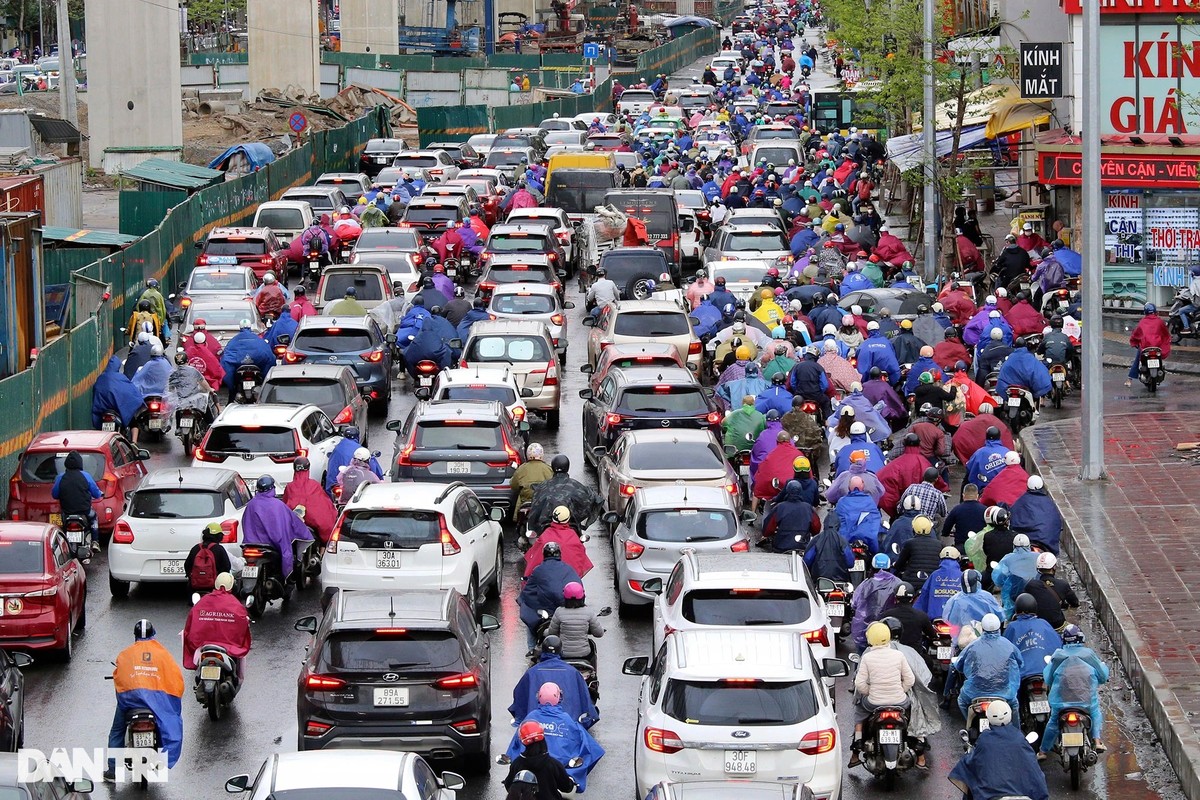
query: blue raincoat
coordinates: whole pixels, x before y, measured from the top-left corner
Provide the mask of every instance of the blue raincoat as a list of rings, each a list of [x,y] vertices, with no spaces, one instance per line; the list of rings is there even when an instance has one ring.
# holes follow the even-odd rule
[[[984,634],[965,648],[959,656],[955,666],[964,676],[959,698],[959,707],[965,719],[972,700],[982,696],[994,696],[1007,700],[1012,707],[1014,720],[1017,716],[1017,697],[1023,666],[1022,654],[1013,643],[996,632]]]
[[[1026,796],[1032,800],[1049,800],[1046,778],[1029,743],[1024,739],[1020,727],[1011,723],[1000,727],[990,728],[980,734],[974,749],[966,753],[950,773],[949,778],[962,782],[970,791],[973,798],[988,800],[1009,796],[1016,797]]]
[[[114,411],[119,414],[123,425],[129,427],[134,418],[144,406],[143,395],[121,371],[121,358],[112,355],[105,369],[98,377],[94,385],[93,394],[92,421],[95,428],[100,429],[102,414],[108,411]]]
[[[165,357],[159,356],[150,359],[137,371],[131,380],[133,384],[144,398],[152,395],[161,396],[165,395],[167,391],[167,381],[173,369],[173,365]]]
[[[832,416],[836,417],[840,412],[841,408],[848,405],[854,408],[856,413],[855,420],[861,422],[868,428],[870,440],[877,443],[886,440],[891,434],[891,428],[871,401],[859,391],[855,391],[846,396],[835,408]]]
[[[1048,622],[1035,614],[1020,614],[1013,618],[1005,628],[1003,635],[1018,648],[1022,655],[1022,663],[1021,678],[1043,674],[1047,656],[1051,655],[1062,646],[1062,640],[1060,636]]]
[[[553,615],[554,611],[564,603],[563,589],[567,583],[581,581],[578,572],[566,562],[556,559],[546,559],[534,569],[525,579],[524,584],[517,598],[520,618],[532,632],[541,622],[538,612],[543,610]]]
[[[941,559],[939,568],[932,572],[925,582],[918,597],[914,603],[915,607],[924,612],[932,619],[945,617],[945,607],[949,599],[960,591],[962,571],[957,559]]]
[[[942,618],[950,624],[953,637],[957,639],[958,634],[963,626],[980,621],[987,613],[994,613],[999,617],[1004,611],[993,595],[980,589],[970,593],[966,593],[960,590],[947,600],[943,608]]]
[[[605,753],[604,749],[579,722],[568,715],[561,705],[541,704],[520,721],[537,721],[543,726],[547,748],[551,757],[565,765],[575,758],[582,759],[582,764],[577,767],[566,767],[566,771],[576,784],[579,792],[585,791],[588,774]],[[516,759],[525,749],[518,736],[515,732],[506,753],[510,759]]]
[[[850,457],[853,452],[861,450],[867,452],[866,469],[872,473],[876,473],[885,466],[885,462],[882,452],[878,446],[867,439],[866,434],[850,434],[849,442],[841,447],[838,452],[833,471],[836,476],[849,469],[850,465]]]
[[[1037,575],[1036,561],[1039,556],[1028,547],[1016,547],[1012,552],[1004,556],[993,571],[991,577],[994,584],[1001,589],[1001,598],[1004,609],[1004,619],[1010,618],[1014,612],[1016,599],[1023,592],[1029,580]]]
[[[475,322],[488,319],[489,315],[485,310],[473,308],[464,315],[457,327],[456,332],[457,337],[466,342],[469,337],[471,327]]]
[[[974,453],[968,461],[965,469],[967,482],[971,483],[982,489],[991,480],[1006,466],[1004,459],[1009,449],[1004,443],[998,440],[994,442],[987,442]]]
[[[227,387],[232,387],[236,371],[245,357],[249,356],[251,360],[261,371],[264,376],[276,363],[276,358],[270,346],[261,338],[250,330],[240,330],[227,344],[222,354],[220,363],[225,370],[223,384]]]
[[[430,312],[422,306],[413,305],[408,308],[401,320],[396,332],[398,345],[403,352],[410,342],[410,338],[415,337],[422,329],[426,320],[432,316]]]
[[[452,362],[452,353],[442,336],[428,322],[407,347],[404,352],[406,364],[410,375],[414,375],[416,365],[419,361],[428,360],[435,362],[442,369],[449,367]]]
[[[894,561],[905,544],[914,536],[912,524],[916,517],[923,513],[918,509],[905,510],[901,515],[891,520],[889,527],[880,542],[880,551],[886,553]]]
[[[1002,340],[1007,346],[1012,346],[1014,341],[1014,335],[1012,327],[1005,318],[1003,316],[993,319],[989,317],[980,334],[980,343],[987,343],[991,341],[991,330],[998,327],[1002,333]]]
[[[141,639],[118,654],[113,675],[117,706],[107,744],[112,748],[124,747],[125,715],[135,709],[148,708],[155,714],[163,747],[166,751],[168,767],[174,767],[181,755],[183,736],[181,701],[184,685],[181,670],[168,650],[155,639]]]
[[[1010,526],[1014,533],[1024,533],[1030,538],[1031,543],[1039,545],[1045,550],[1049,550],[1057,555],[1059,552],[1063,521],[1061,514],[1055,502],[1044,490],[1030,490],[1017,499],[1011,508]]]
[[[354,451],[363,445],[354,439],[344,438],[333,450],[328,457],[325,485],[327,492],[336,483],[342,467],[347,467],[351,462]],[[372,456],[369,463],[371,469],[378,477],[383,478],[382,468],[376,458]]]
[[[940,371],[940,368],[932,357],[920,357],[911,367],[903,388],[903,395],[912,395],[919,384],[919,378],[922,373],[927,371],[932,374],[936,371]]]
[[[772,384],[756,395],[755,409],[764,415],[771,409],[777,410],[781,416],[791,411],[793,396],[786,388]]]
[[[1016,348],[1005,361],[998,372],[996,392],[1001,397],[1006,397],[1008,386],[1023,386],[1031,390],[1035,398],[1042,398],[1050,393],[1052,385],[1047,367],[1038,357],[1025,348]]]
[[[771,383],[761,377],[761,373],[756,365],[747,365],[745,377],[729,381],[716,387],[716,395],[725,403],[726,409],[736,409],[741,407],[744,396],[756,397],[771,387]]]
[[[559,655],[543,652],[538,663],[530,667],[521,677],[513,691],[513,702],[508,709],[516,725],[527,718],[533,710],[538,708],[537,695],[543,683],[552,682],[560,687],[562,694],[560,709],[572,719],[578,720],[584,728],[590,728],[600,719],[600,713],[592,701],[585,681],[577,669],[564,661]]]
[[[723,321],[723,316],[717,307],[708,303],[701,303],[691,312],[691,316],[698,320],[699,324],[694,326],[697,337],[702,338],[715,334]]]
[[[886,571],[880,571],[858,587],[852,596],[851,604],[854,614],[851,625],[851,634],[860,652],[866,648],[866,630],[869,624],[882,618],[885,610],[893,605],[896,588],[902,581],[896,576]]]
[[[436,334],[449,348],[449,342],[457,337],[457,332],[452,324],[445,317],[436,315],[431,315],[422,329]],[[451,348],[451,360],[457,358],[460,354]]]
[[[899,382],[900,367],[891,342],[879,331],[872,331],[870,335],[858,349],[857,357],[858,361],[857,366],[860,375],[866,378],[872,367],[877,367],[889,376],[893,385]]]
[[[247,544],[257,544],[272,545],[280,550],[284,578],[291,575],[294,563],[292,541],[297,540],[312,540],[312,533],[300,518],[282,501],[269,492],[259,492],[245,505],[242,519],[243,541]]]
[[[1099,738],[1102,732],[1103,718],[1099,702],[1099,685],[1108,682],[1109,674],[1108,668],[1091,649],[1081,644],[1067,644],[1052,654],[1050,663],[1045,666],[1043,676],[1049,691],[1051,711],[1040,747],[1043,752],[1049,752],[1057,741],[1059,732],[1058,718],[1060,710],[1067,706],[1076,707],[1087,711],[1091,722],[1090,734],[1093,739]]]
[[[123,373],[126,377],[132,378],[139,368],[149,361],[152,356],[150,343],[140,343],[131,348],[126,358],[122,369]]]
[[[299,322],[291,317],[290,313],[283,313],[274,323],[266,333],[264,338],[269,347],[274,348],[279,344],[279,337],[285,335],[293,337],[298,327]]]
[[[878,537],[882,526],[882,517],[878,506],[873,498],[863,490],[853,489],[837,502],[836,507],[840,535],[849,543],[856,539],[862,539],[866,541],[872,554],[879,551]]]

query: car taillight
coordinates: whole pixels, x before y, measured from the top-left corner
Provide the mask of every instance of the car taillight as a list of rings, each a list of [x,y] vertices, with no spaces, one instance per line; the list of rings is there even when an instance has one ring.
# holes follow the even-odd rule
[[[290,351],[285,351],[283,354],[283,359],[286,363],[291,364],[298,363],[306,359],[307,355]]]
[[[347,424],[353,421],[354,417],[354,412],[351,406],[347,405],[340,411],[336,417],[332,420],[333,424],[338,425]]]
[[[478,284],[478,287],[481,292],[491,292],[496,288],[497,284],[493,282],[486,281]]]
[[[603,422],[604,427],[608,427],[620,424],[624,419],[622,415],[610,412],[605,415]]]
[[[559,313],[556,313],[551,315],[550,319],[553,324],[559,326],[563,325],[565,319],[563,314]]]
[[[112,537],[112,542],[119,544],[132,544],[134,540],[134,534],[129,524],[123,520],[118,520],[115,527]]]
[[[196,266],[206,266],[208,262],[208,255],[202,254],[197,257],[196,262]]]
[[[705,418],[709,424],[721,424],[723,417],[723,413],[719,410],[715,410],[708,413]]]
[[[819,755],[833,750],[836,744],[836,729],[831,728],[808,733],[802,739],[797,750],[807,755]]]
[[[49,597],[56,596],[59,588],[55,585],[39,590],[27,592],[21,595],[24,598]]]
[[[306,723],[304,735],[307,737],[319,737],[331,730],[332,725],[311,720]]]
[[[379,349],[366,353],[360,355],[361,359],[369,363],[379,363],[383,360],[384,354],[383,349]]]
[[[749,552],[750,549],[749,540],[740,540],[732,544],[730,548],[731,552]]]
[[[725,483],[725,488],[727,492],[734,496],[738,495],[740,491],[738,484],[733,482]]]
[[[445,677],[440,679],[435,682],[436,687],[444,689],[458,689],[473,688],[478,685],[477,677],[472,671]]]
[[[216,455],[210,453],[205,450],[203,444],[196,447],[193,458],[198,461],[212,463],[223,463],[225,459],[224,456]]]
[[[625,560],[632,560],[641,556],[645,549],[643,545],[633,541],[627,540],[624,545]]]
[[[561,292],[563,287],[559,281],[553,281],[549,284],[551,288],[557,292]]]
[[[702,346],[700,341],[694,340],[689,342],[688,351],[688,356],[700,355]]]
[[[556,237],[560,243],[565,244],[569,242],[571,233],[568,231],[557,232]]]
[[[549,261],[557,261],[559,256],[555,253],[549,253],[547,256]]]
[[[223,532],[222,543],[236,543],[238,536],[238,520],[225,520],[220,523]]]
[[[657,753],[670,754],[676,753],[685,748],[679,735],[669,730],[652,727],[646,727],[644,734],[645,746],[650,750]]]
[[[944,621],[937,621],[933,623],[935,629],[939,635],[952,635],[952,629],[949,623]]]
[[[823,626],[816,630],[803,633],[803,635],[806,640],[811,643],[827,647],[829,643],[826,626]]]
[[[310,674],[305,681],[305,688],[317,691],[326,691],[345,687],[346,683],[344,680],[330,676],[315,674]]]
[[[337,554],[337,544],[340,539],[341,519],[334,527],[326,547],[326,552],[332,554]]]
[[[260,264],[265,266],[269,266],[273,265],[274,261],[274,257],[270,255],[265,255],[260,258]]]
[[[439,517],[440,535],[440,539],[443,556],[451,556],[461,553],[461,548],[452,534],[448,529],[445,522],[444,517]]]
[[[451,727],[461,733],[471,734],[479,732],[479,728],[478,721],[474,719],[467,720],[451,723]]]
[[[619,490],[621,495],[628,497],[632,497],[636,492],[637,487],[635,485],[627,484],[620,484]]]
[[[511,414],[512,417],[515,422],[519,423],[524,420],[527,412],[523,406],[519,406],[512,409]]]

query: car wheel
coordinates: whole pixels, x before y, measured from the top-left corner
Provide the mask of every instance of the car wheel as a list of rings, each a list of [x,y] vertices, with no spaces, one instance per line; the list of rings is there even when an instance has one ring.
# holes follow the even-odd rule
[[[109,586],[111,595],[115,599],[123,599],[127,598],[130,588],[130,582],[117,579],[110,574],[109,577]]]
[[[557,410],[546,411],[546,423],[548,428],[552,430],[558,430],[560,425],[560,411],[556,409]]]
[[[642,300],[649,299],[651,295],[649,288],[649,284],[653,282],[657,282],[658,276],[647,272],[640,272],[630,277],[625,286],[623,296],[625,299],[636,300]]]
[[[479,590],[478,574],[473,570],[469,583],[466,597],[469,607],[476,616],[480,613]]]
[[[502,574],[504,566],[503,553],[503,548],[502,543],[497,545],[496,554],[496,563],[494,575],[488,587],[488,597],[499,603],[502,586]]]
[[[86,604],[81,610],[78,620],[77,620],[73,630],[74,633],[82,633],[86,627]]]
[[[69,626],[66,635],[66,640],[65,645],[60,651],[63,661],[68,662],[72,661],[74,650],[73,640],[74,636],[73,630]]]

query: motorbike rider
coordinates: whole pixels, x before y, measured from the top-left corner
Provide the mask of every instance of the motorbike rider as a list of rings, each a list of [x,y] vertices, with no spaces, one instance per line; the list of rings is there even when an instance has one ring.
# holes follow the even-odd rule
[[[1075,364],[1078,358],[1078,350],[1069,336],[1063,330],[1065,321],[1061,315],[1056,314],[1050,318],[1049,329],[1044,332],[1043,339],[1037,350],[1038,354],[1048,357],[1051,363],[1071,366]]]
[[[152,335],[142,330],[136,334],[136,344],[131,345],[127,356],[122,365],[122,373],[131,380],[140,367],[151,359]]]
[[[559,635],[562,645],[562,656],[566,659],[587,659],[596,667],[596,657],[594,644],[589,637],[600,638],[605,632],[596,614],[586,606],[585,589],[581,583],[571,582],[563,588],[564,604],[555,610],[547,630],[547,635]]]
[[[541,545],[542,562],[536,565],[523,580],[523,584],[517,599],[521,619],[528,628],[528,642],[531,655],[536,641],[536,634],[543,621],[549,619],[557,609],[564,604],[564,589],[567,584],[581,580],[576,570],[562,560],[562,548],[558,541],[550,541]]]
[[[220,360],[221,367],[225,370],[224,382],[228,389],[228,401],[233,402],[237,390],[236,371],[247,358],[259,369],[262,377],[276,364],[276,357],[268,344],[252,330],[250,320],[244,319],[239,322],[239,332],[232,337],[225,347]]]
[[[887,625],[879,621],[870,623],[865,632],[865,641],[868,646],[862,654],[854,680],[855,704],[855,727],[848,767],[852,768],[861,764],[863,724],[877,708],[884,706],[901,706],[907,708],[911,702],[908,693],[915,681],[915,677],[906,657],[897,650],[890,647],[891,635]]]
[[[300,235],[300,249],[302,254],[301,258],[306,259],[311,251],[319,254],[319,262],[323,267],[331,263],[329,251],[331,243],[330,235],[321,227],[320,220],[315,217],[309,225]]]
[[[1191,277],[1187,288],[1180,293],[1187,301],[1186,305],[1179,308],[1177,312],[1183,327],[1186,330],[1191,329],[1197,320],[1191,319],[1189,315],[1195,314],[1197,310],[1196,302],[1200,302],[1200,264],[1192,266],[1190,272]]]
[[[251,636],[249,615],[243,603],[231,592],[234,582],[233,576],[228,572],[223,571],[216,577],[213,591],[203,596],[190,611],[183,630],[183,657],[184,669],[196,670],[201,647],[205,645],[216,645],[222,647],[234,661],[236,681],[240,683],[244,675],[244,660],[251,648]]]
[[[596,270],[596,278],[588,289],[586,296],[586,307],[592,310],[593,314],[598,315],[600,310],[616,303],[620,296],[620,291],[615,282],[607,277],[607,271],[603,266]]]
[[[552,522],[536,538],[541,547],[532,547],[525,555],[526,565],[524,574],[526,578],[542,563],[545,545],[553,542],[559,545],[562,560],[583,577],[592,569],[593,565],[587,554],[579,533],[571,524],[572,516],[569,508],[564,505],[556,506],[552,514]]]
[[[1015,610],[1017,597],[1025,593],[1025,588],[1029,581],[1037,575],[1037,565],[1039,554],[1032,551],[1030,537],[1023,533],[1019,533],[1013,537],[1013,551],[1003,557],[992,571],[992,583],[1000,589],[1005,619],[1011,618]]]
[[[354,450],[350,464],[340,470],[337,485],[340,489],[339,498],[342,503],[347,502],[354,494],[362,483],[377,483],[381,481],[381,477],[375,474],[371,467],[372,453],[366,448],[360,446]]]
[[[201,530],[201,540],[190,549],[184,564],[184,572],[188,579],[189,586],[195,591],[206,593],[212,591],[215,587],[216,577],[223,573],[234,573],[232,561],[228,552],[222,545],[225,531],[218,522],[210,522]],[[211,563],[207,557],[200,559],[202,565],[197,568],[197,560],[203,550],[211,555]],[[208,575],[200,574],[207,571]]]
[[[901,581],[895,575],[888,571],[891,565],[890,560],[886,554],[878,553],[872,559],[871,566],[876,572],[871,578],[860,585],[852,595],[851,606],[854,613],[851,626],[851,634],[860,652],[866,649],[867,645],[866,631],[870,624],[881,618],[886,610],[894,605],[894,594]]]
[[[342,432],[342,441],[337,444],[329,454],[325,479],[325,489],[332,495],[332,488],[340,475],[343,467],[348,467],[355,453],[360,446],[361,433],[358,427],[353,425],[347,425]],[[372,471],[378,477],[383,478],[383,470],[373,455],[368,462]]]
[[[164,356],[164,350],[160,344],[151,344],[151,358],[138,369],[131,379],[132,382],[144,398],[154,396],[162,397],[166,394],[168,379],[173,368],[170,362]]]
[[[1057,630],[1062,631],[1067,623],[1063,611],[1067,608],[1079,608],[1080,601],[1068,582],[1055,576],[1057,557],[1052,553],[1042,553],[1038,555],[1037,566],[1038,574],[1027,583],[1024,591],[1033,596],[1037,603],[1037,614]]]
[[[1012,725],[1012,706],[1005,701],[992,701],[987,710],[988,729],[980,733],[974,748],[968,750],[951,772],[948,779],[968,797],[978,800],[998,800],[1022,797],[1032,800],[1050,800],[1045,776],[1034,757],[1032,748],[1023,736],[1019,725]]]
[[[263,279],[263,284],[255,294],[254,303],[262,318],[276,318],[280,316],[286,301],[283,289],[279,285],[273,272],[267,272]]]
[[[293,463],[294,472],[292,481],[285,488],[282,498],[283,502],[296,513],[300,507],[304,508],[303,521],[315,534],[317,540],[322,547],[328,542],[337,519],[337,510],[319,482],[311,477],[311,461],[306,457],[298,457]]]
[[[1027,250],[1020,247],[1017,241],[1017,237],[1010,233],[1005,236],[1005,244],[999,255],[994,262],[993,271],[997,285],[1006,288],[1010,286],[1022,276],[1032,272],[1031,260]]]
[[[914,603],[914,608],[926,613],[930,618],[941,618],[945,616],[944,609],[950,598],[957,594],[962,584],[962,570],[959,562],[960,554],[956,547],[948,546],[942,548],[939,554],[939,566],[927,577],[918,597]]]
[[[136,709],[147,708],[154,712],[162,747],[166,751],[168,768],[174,767],[181,755],[183,735],[181,698],[184,690],[182,672],[166,647],[156,640],[154,625],[147,619],[140,619],[134,626],[135,642],[117,656],[113,673],[113,683],[116,696],[116,708],[108,740],[109,748],[121,748],[125,746],[126,720],[128,714]],[[115,760],[109,759],[104,775],[106,781],[116,781]]]
[[[964,676],[958,702],[960,711],[966,720],[972,702],[978,697],[989,696],[999,697],[1005,700],[1015,709],[1023,664],[1021,653],[1014,644],[1000,635],[1000,619],[995,613],[987,613],[981,620],[982,636],[964,649],[952,665]]]
[[[788,480],[764,517],[762,523],[763,539],[759,546],[768,543],[777,552],[784,552],[794,550],[804,551],[811,537],[821,531],[821,521],[808,497],[804,496],[801,482],[797,480]]]
[[[528,445],[526,452],[526,461],[514,471],[510,483],[513,495],[513,516],[514,522],[521,508],[532,501],[534,488],[541,482],[549,479],[553,474],[550,467],[544,460],[544,449],[541,444],[535,442]]]
[[[528,769],[522,769],[513,776],[511,782],[507,784],[507,792],[505,800],[539,800],[538,778]]]
[[[313,536],[308,527],[283,501],[277,498],[275,480],[269,475],[264,475],[257,480],[255,496],[244,507],[242,522],[243,544],[258,544],[277,548],[280,561],[272,566],[282,570],[279,574],[286,595],[294,581],[294,561],[293,540],[312,541]]]
[[[1054,652],[1043,673],[1051,704],[1051,710],[1037,758],[1043,761],[1059,739],[1059,714],[1064,707],[1079,708],[1088,714],[1090,721],[1090,735],[1095,752],[1102,753],[1107,749],[1100,739],[1103,727],[1103,717],[1099,700],[1099,687],[1109,680],[1109,669],[1091,648],[1086,647],[1084,634],[1076,625],[1067,625],[1062,634],[1063,646]]]
[[[550,463],[552,474],[550,478],[537,484],[534,488],[528,520],[530,531],[542,531],[552,522],[553,512],[559,506],[566,506],[570,512],[570,519],[574,521],[580,530],[584,530],[603,509],[603,499],[593,490],[569,476],[570,458],[561,453],[553,457]]]
[[[454,355],[447,340],[458,335],[452,327],[450,337],[432,321],[437,318],[431,313],[404,351],[405,366],[410,377],[415,383],[417,376],[417,365],[422,361],[432,361],[440,370],[450,367],[453,362]],[[442,322],[449,324],[442,317]]]
[[[52,498],[59,501],[63,519],[77,515],[83,517],[87,520],[92,536],[91,551],[98,553],[100,548],[97,516],[91,502],[101,499],[103,495],[91,474],[84,470],[82,456],[77,450],[70,450],[64,459],[62,472],[57,475],[52,486]],[[90,553],[80,553],[84,564],[90,562]]]
[[[138,441],[138,429],[133,427],[133,423],[146,409],[142,394],[122,372],[120,357],[115,355],[110,358],[104,371],[97,378],[93,388],[92,421],[94,429],[100,430],[103,416],[106,412],[112,412],[119,416],[122,427],[130,431],[131,441],[136,445]]]
[[[946,601],[941,616],[950,624],[952,636],[956,639],[962,627],[979,620],[989,613],[998,615],[1003,613],[1001,606],[990,593],[982,590],[982,575],[977,569],[968,569],[962,572],[960,590]]]
[[[191,362],[187,353],[181,349],[175,353],[174,360],[175,366],[168,376],[166,386],[166,398],[169,408],[176,412],[187,409],[194,409],[202,412],[207,422],[211,422],[218,410],[215,392],[206,379],[203,370],[204,363],[198,360],[198,365]]]
[[[916,593],[920,593],[928,576],[939,568],[941,547],[939,540],[932,537],[933,521],[923,513],[912,521],[912,537],[902,545],[894,566],[894,571],[905,581],[913,585]]]
[[[1157,307],[1152,302],[1144,305],[1144,315],[1130,335],[1129,343],[1135,350],[1133,361],[1124,385],[1130,388],[1133,379],[1138,378],[1139,373],[1142,350],[1149,347],[1155,347],[1160,349],[1164,360],[1170,355],[1171,345],[1171,335],[1166,325],[1157,313]]]
[[[1027,593],[1023,593],[1017,597],[1015,605],[1015,614],[1005,627],[1003,635],[1021,651],[1022,659],[1021,681],[1034,676],[1041,676],[1048,657],[1052,655],[1062,644],[1062,639],[1059,633],[1043,619],[1037,616],[1037,601]]]
[[[803,557],[814,581],[824,578],[837,582],[846,582],[850,580],[849,568],[853,566],[855,559],[847,541],[841,537],[835,526],[829,526],[811,538]]]
[[[850,479],[848,492],[836,502],[835,510],[838,521],[838,530],[843,539],[850,543],[857,539],[865,541],[870,552],[874,553],[879,551],[879,534],[882,527],[882,518],[876,501],[865,491],[865,483],[861,477],[855,476]]]
[[[581,792],[585,791],[588,774],[605,753],[603,748],[579,722],[569,716],[561,705],[562,691],[558,685],[548,681],[538,689],[538,705],[523,721],[505,753],[506,759],[515,760],[526,750],[519,732],[531,721],[541,724],[550,756],[566,767],[567,773]]]
[[[146,288],[138,299],[139,308],[142,301],[150,302],[152,311],[163,323],[163,333],[164,339],[170,335],[166,302],[160,290],[160,283],[156,278],[151,278],[146,281]]]
[[[569,716],[577,721],[585,728],[590,728],[600,719],[600,713],[591,699],[586,682],[580,672],[561,658],[561,639],[554,635],[547,635],[543,641],[538,662],[527,669],[513,689],[513,703],[507,708],[514,720],[524,720],[537,705],[537,693],[542,685],[549,682],[557,685],[562,690],[562,706]]]
[[[536,787],[536,800],[563,800],[562,793],[574,793],[576,786],[563,764],[550,755],[543,725],[535,720],[521,723],[517,736],[523,748],[523,752],[511,761],[509,773],[503,781],[504,787],[511,792],[513,788],[524,784]]]
[[[986,440],[982,447],[978,448],[966,463],[965,474],[965,482],[975,485],[980,491],[1005,467],[1005,456],[1012,449],[1002,441],[1001,429],[997,426],[989,426],[986,432]]]
[[[153,304],[148,300],[140,300],[127,325],[126,331],[132,342],[137,341],[138,334],[144,330],[148,331],[152,336],[157,337],[161,342],[162,326],[162,320],[153,312]]]
[[[1048,370],[1044,363],[1028,350],[1027,342],[1023,336],[1015,339],[1013,351],[999,368],[996,389],[997,394],[1002,397],[1006,396],[1009,386],[1022,386],[1028,388],[1034,397],[1035,404],[1051,392],[1052,384]]]
[[[343,297],[325,308],[322,313],[329,316],[362,317],[367,315],[367,309],[357,300],[357,288],[350,284],[345,290]]]

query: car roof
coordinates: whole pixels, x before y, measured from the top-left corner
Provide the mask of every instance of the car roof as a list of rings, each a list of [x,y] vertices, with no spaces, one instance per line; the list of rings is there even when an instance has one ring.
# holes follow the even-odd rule
[[[0,521],[0,538],[11,540],[36,540],[44,538],[55,527],[47,522],[34,522]]]
[[[544,283],[538,283],[520,282],[518,283],[511,283],[501,284],[495,287],[492,291],[492,298],[504,294],[534,294],[550,296],[556,296],[557,292],[554,288]]]
[[[336,187],[331,186],[313,185],[304,185],[287,189],[283,194],[282,199],[287,199],[288,195],[297,196],[304,194],[312,195],[317,194],[329,195],[340,190]]]
[[[331,316],[311,315],[303,318],[297,328],[297,332],[314,328],[327,328],[334,327],[367,330],[369,329],[368,316]]]
[[[334,607],[336,616],[335,627],[345,629],[368,625],[373,628],[380,623],[427,623],[446,622],[449,618],[449,606],[452,595],[451,591],[433,590],[392,591],[388,590],[341,590]],[[360,493],[349,507],[369,509],[387,507],[399,501],[402,509],[410,508],[407,491],[395,491],[399,484],[374,484],[369,487],[381,491]],[[432,488],[441,489],[439,484],[427,484]],[[387,486],[393,487],[387,491],[382,491]]]
[[[472,383],[482,383],[511,384],[516,380],[508,367],[498,368],[482,366],[476,367],[460,367],[443,370],[438,377],[441,383],[464,381]]]
[[[309,202],[302,200],[275,200],[273,201],[265,201],[259,204],[256,210],[264,207],[273,208],[288,208],[302,211],[305,206],[310,207]]]
[[[451,194],[433,195],[419,195],[411,199],[408,207],[410,208],[415,205],[434,205],[459,206],[463,204],[463,198],[461,194],[449,193]]]
[[[414,754],[396,751],[356,749],[333,749],[301,752],[278,753],[272,757],[277,761],[272,773],[271,794],[295,789],[346,788],[369,788],[399,791]]]
[[[353,371],[349,366],[342,364],[311,364],[300,363],[296,364],[279,364],[269,370],[264,382],[273,382],[277,379],[314,378],[328,378],[335,379],[341,376],[343,372],[349,372],[353,379]]]
[[[721,226],[723,230],[734,233],[758,234],[762,233],[779,234],[781,233],[780,229],[774,225],[754,223],[736,223]]]
[[[501,335],[510,333],[524,335],[541,335],[550,337],[544,322],[533,320],[523,320],[506,318],[494,320],[480,320],[472,325],[470,331],[470,338],[476,338],[482,335]]]
[[[602,262],[606,258],[610,258],[615,259],[627,255],[661,255],[665,260],[665,254],[661,248],[650,246],[640,246],[636,247],[623,247],[606,251],[601,257]]]
[[[218,418],[212,425],[234,425],[263,424],[264,419],[277,419],[281,418],[289,422],[294,422],[303,416],[320,409],[314,404],[306,404],[298,406],[279,404],[260,404],[246,405],[234,403],[225,406]],[[279,416],[271,417],[272,413]]]
[[[779,558],[777,554],[758,553],[732,554],[733,558],[721,553],[695,553],[691,555],[698,580],[706,580],[720,577],[749,576],[756,582],[777,581],[791,584],[804,580],[802,564],[798,557]]]
[[[539,233],[549,236],[550,235],[545,225],[521,222],[515,223],[505,222],[503,223],[498,223],[490,229],[490,234],[518,232]]]
[[[635,495],[635,502],[639,508],[659,508],[663,507],[677,509],[682,507],[727,508],[733,511],[734,501],[728,491],[721,487],[693,485],[656,485],[637,488]]]
[[[802,634],[789,630],[773,630],[761,628],[706,628],[676,631],[669,638],[676,666],[680,672],[689,672],[697,677],[728,678],[732,677],[771,678],[794,677],[797,671],[811,678],[811,665]]]
[[[707,428],[703,429],[670,428],[666,429],[656,428],[654,429],[633,429],[625,431],[621,436],[627,443],[627,447],[634,444],[641,445],[663,443],[676,443],[683,441],[711,443],[717,440]]]
[[[505,407],[498,401],[475,399],[469,400],[447,400],[425,401],[416,407],[415,412],[417,421],[437,421],[467,418],[485,420],[495,420],[507,414]],[[408,487],[421,484],[395,484],[404,487],[407,492]]]
[[[145,476],[138,486],[138,490],[161,487],[177,487],[217,489],[236,478],[238,473],[229,469],[209,467],[172,467],[154,470]]]
[[[665,300],[624,300],[617,303],[617,313],[644,312],[653,312],[679,314],[686,315],[686,311],[674,302]]]
[[[688,369],[678,366],[632,366],[628,367],[615,367],[608,372],[627,385],[671,384],[676,385],[699,386],[693,374]]]
[[[45,432],[37,434],[26,448],[26,451],[33,450],[48,450],[77,449],[92,450],[107,447],[113,439],[118,438],[118,433],[89,430],[66,430]]]

